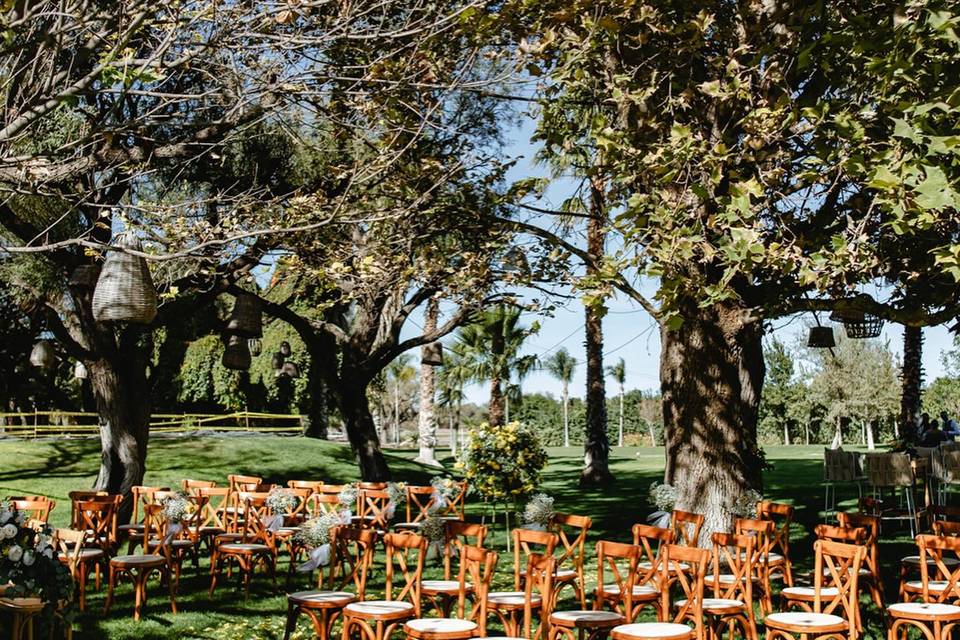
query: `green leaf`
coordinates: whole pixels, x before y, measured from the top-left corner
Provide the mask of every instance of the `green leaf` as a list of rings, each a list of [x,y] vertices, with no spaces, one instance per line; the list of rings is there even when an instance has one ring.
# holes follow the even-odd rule
[[[916,202],[919,207],[926,209],[940,209],[953,206],[956,201],[956,194],[950,186],[946,176],[941,168],[933,166],[924,166],[925,178],[915,189],[917,195]]]
[[[894,175],[886,165],[879,165],[874,171],[868,184],[869,187],[884,190],[892,189],[900,185],[901,181],[896,175]]]
[[[892,118],[894,125],[894,129],[893,136],[910,140],[913,142],[918,143],[922,141],[923,137],[905,120],[898,118]]]

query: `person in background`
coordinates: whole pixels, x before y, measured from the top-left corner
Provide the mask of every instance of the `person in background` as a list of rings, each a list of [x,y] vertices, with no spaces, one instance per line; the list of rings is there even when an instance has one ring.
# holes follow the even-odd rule
[[[929,429],[923,434],[920,443],[921,447],[936,448],[942,443],[950,440],[949,436],[941,430],[939,422],[935,419],[931,420]]]
[[[942,410],[940,413],[942,428],[945,433],[953,439],[960,435],[960,425],[953,419],[949,417],[946,410]]]

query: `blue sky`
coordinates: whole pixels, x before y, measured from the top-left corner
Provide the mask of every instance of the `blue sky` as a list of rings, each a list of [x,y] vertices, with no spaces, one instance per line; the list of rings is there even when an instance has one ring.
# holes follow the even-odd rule
[[[621,294],[609,301],[609,311],[603,322],[605,365],[612,364],[621,357],[625,358],[627,375],[626,389],[658,389],[659,383],[660,335],[655,321],[632,300]],[[557,309],[551,318],[530,312],[524,315],[524,324],[529,325],[536,321],[541,325],[539,332],[527,341],[523,353],[549,356],[554,350],[564,347],[579,361],[570,391],[572,396],[584,397],[585,377],[583,335],[584,311],[579,299],[557,301]],[[508,181],[548,175],[545,167],[532,162],[537,148],[530,143],[533,118],[525,118],[518,129],[509,135],[507,154],[519,160],[508,175]],[[943,374],[940,353],[952,346],[952,337],[945,325],[925,329],[923,362],[926,383]],[[809,314],[779,319],[773,323],[774,330],[766,339],[776,337],[790,346],[806,340],[807,328],[814,319]],[[559,397],[561,384],[544,371],[535,371],[525,379],[522,386],[525,393],[544,392]],[[545,208],[555,208],[573,192],[574,182],[559,180],[537,204]],[[902,352],[902,327],[887,323],[879,340],[888,340],[891,348],[899,356]],[[475,383],[465,390],[469,402],[484,403],[488,396],[488,387]],[[405,328],[404,335],[413,335],[422,319],[416,316]],[[655,290],[655,282],[644,282],[640,290],[649,297]],[[615,384],[607,380],[607,393],[611,396],[617,393]]]

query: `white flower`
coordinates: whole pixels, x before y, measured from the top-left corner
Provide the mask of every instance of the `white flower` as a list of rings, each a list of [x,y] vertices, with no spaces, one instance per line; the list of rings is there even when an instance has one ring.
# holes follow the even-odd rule
[[[18,545],[13,545],[8,549],[7,555],[9,560],[15,563],[20,561],[23,555],[23,549]]]
[[[53,559],[53,551],[52,547],[46,547],[41,553],[42,555],[48,559]]]
[[[0,533],[2,533],[2,538],[14,538],[17,534],[18,528],[13,524],[6,524],[0,529]]]
[[[23,565],[28,567],[33,565],[35,560],[35,556],[33,552],[29,551],[25,551],[22,556],[22,561]]]
[[[13,512],[5,509],[0,509],[0,524],[5,524],[9,522],[13,519]]]

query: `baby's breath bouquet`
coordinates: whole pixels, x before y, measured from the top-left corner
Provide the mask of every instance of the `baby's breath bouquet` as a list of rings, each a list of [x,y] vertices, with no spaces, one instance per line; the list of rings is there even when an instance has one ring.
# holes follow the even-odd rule
[[[521,515],[524,528],[545,531],[549,525],[555,514],[554,505],[554,498],[542,493],[539,493],[532,496],[526,505]]]
[[[670,514],[673,510],[676,502],[677,495],[676,490],[671,484],[655,482],[650,485],[648,493],[649,500],[659,509],[648,516],[648,522],[654,526],[665,528],[669,528]]]
[[[277,515],[283,515],[288,514],[295,510],[298,504],[298,499],[292,492],[286,489],[274,487],[268,494],[266,498],[266,505],[272,514]]]
[[[182,492],[178,492],[161,500],[162,510],[162,516],[168,523],[177,525],[181,524],[190,518],[196,512],[196,504],[190,500],[186,494]]]
[[[446,534],[446,520],[439,516],[434,512],[421,522],[419,530],[419,534],[428,540],[427,554],[427,558],[433,558],[437,557],[445,544]]]
[[[335,513],[327,513],[308,520],[301,524],[299,530],[295,535],[295,539],[306,547],[309,551],[307,561],[296,568],[301,572],[309,572],[319,567],[329,565],[331,550],[330,546],[332,529],[341,524],[340,516]]]
[[[754,518],[757,514],[757,504],[762,500],[762,496],[757,490],[749,489],[737,498],[731,508],[732,513],[737,516],[744,518]]]
[[[386,491],[388,493],[390,502],[398,506],[404,504],[407,499],[407,485],[403,482],[387,482]]]
[[[338,502],[340,506],[339,514],[343,524],[350,524],[353,513],[353,509],[356,508],[357,502],[359,495],[359,489],[356,483],[345,485],[338,495]]]

